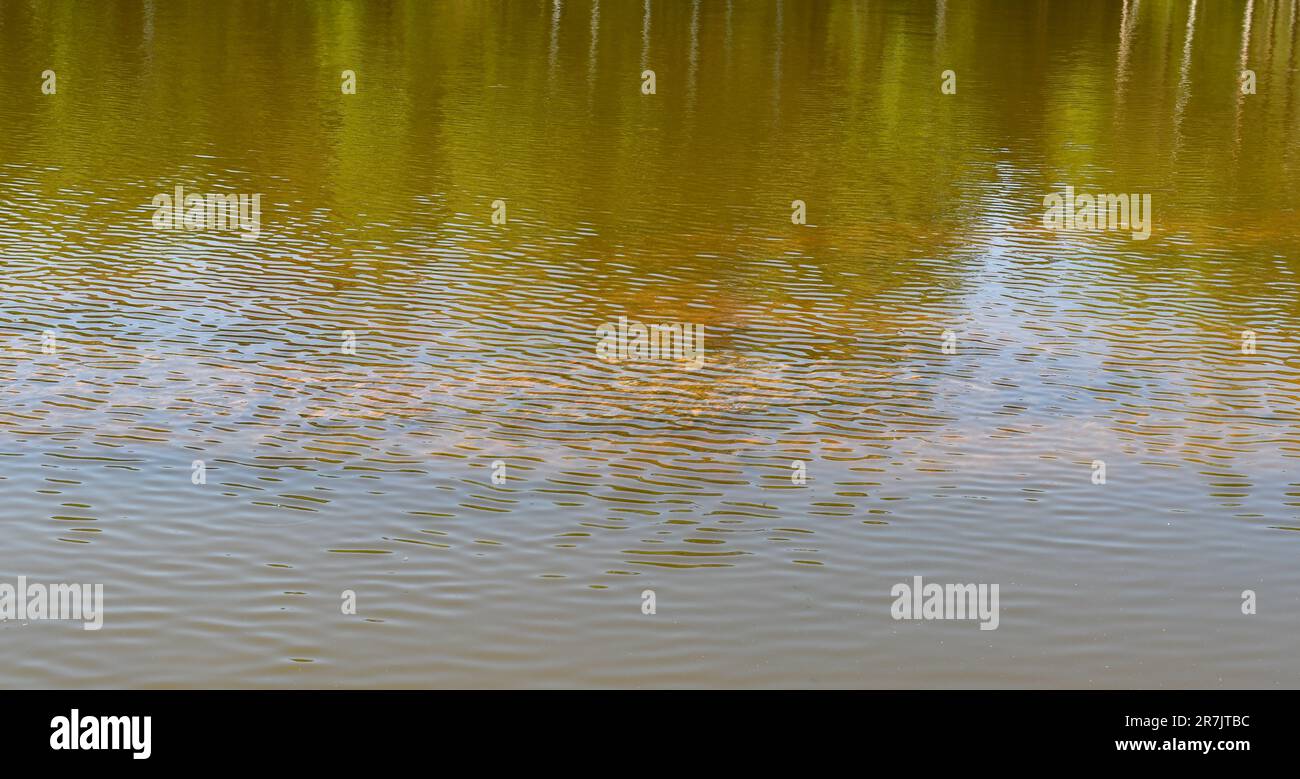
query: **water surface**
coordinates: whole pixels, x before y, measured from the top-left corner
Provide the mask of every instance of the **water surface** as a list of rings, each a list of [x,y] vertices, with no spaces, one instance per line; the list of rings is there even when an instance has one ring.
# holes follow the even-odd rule
[[[1300,435],[1297,0],[1070,2],[497,1],[493,2],[6,2],[0,5],[0,544],[0,578],[105,583],[108,610],[102,632],[52,622],[0,623],[0,685],[12,687],[453,686],[1300,687]],[[619,318],[705,325],[708,358],[698,371],[670,363],[610,364],[595,359],[596,327]],[[1043,196],[1069,185],[1086,192],[1152,194],[1152,238],[1043,230]],[[891,620],[889,588],[913,578],[1000,584],[1001,626]],[[262,193],[260,236],[156,230],[151,200],[180,184],[192,192]],[[1241,69],[1256,71],[1257,94],[1240,94]],[[807,226],[790,223],[794,199],[807,203]],[[357,94],[340,93],[342,70],[357,73]],[[1257,592],[1258,614],[1241,614],[1245,589]],[[642,95],[642,70],[656,71],[656,94]],[[57,94],[41,94],[44,70],[57,72]],[[643,590],[656,591],[657,614],[641,613]],[[358,614],[341,613],[343,591],[357,593]],[[1242,331],[1256,332],[1257,353],[1242,354]],[[505,226],[490,220],[497,199],[509,207]],[[206,463],[207,484],[192,484],[193,461]],[[1093,460],[1107,463],[1106,484],[1093,484]],[[951,68],[958,92],[939,90]]]

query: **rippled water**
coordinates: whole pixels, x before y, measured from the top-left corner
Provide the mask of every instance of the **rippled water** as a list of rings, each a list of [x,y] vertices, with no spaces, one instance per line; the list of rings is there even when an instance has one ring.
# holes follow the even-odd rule
[[[41,621],[0,623],[0,684],[7,686],[1300,686],[1300,459],[1297,0],[1110,2],[580,2],[322,3],[3,3],[0,16],[0,578],[105,583],[105,629]],[[999,583],[1002,619],[994,632],[967,621],[893,621],[890,588],[919,574],[930,581]],[[596,327],[619,318],[706,326],[704,366],[598,361]],[[1042,197],[1063,189],[1153,195],[1153,234],[1047,232]],[[260,236],[155,229],[152,198],[179,185],[192,192],[261,193]],[[1257,94],[1240,94],[1241,69],[1256,71]],[[340,92],[342,70],[356,71],[356,95]],[[807,203],[807,225],[791,224],[794,199]],[[642,95],[642,70],[656,70],[656,94]],[[357,615],[341,613],[342,591],[356,592]],[[1241,613],[1246,589],[1258,593],[1258,614]],[[657,614],[641,613],[644,589],[656,591]],[[956,95],[939,90],[945,69],[956,73]],[[44,70],[57,73],[57,93],[42,94]],[[508,223],[492,224],[495,200],[507,203]],[[1093,484],[1093,460],[1106,462],[1106,484]],[[206,464],[206,484],[192,484],[193,461]]]

